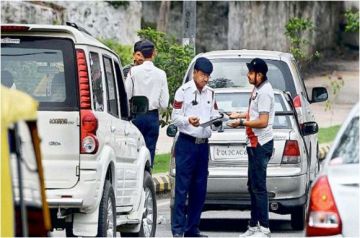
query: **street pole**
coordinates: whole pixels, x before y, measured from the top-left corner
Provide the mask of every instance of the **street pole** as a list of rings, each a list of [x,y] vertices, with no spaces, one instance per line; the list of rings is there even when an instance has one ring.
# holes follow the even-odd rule
[[[191,46],[194,50],[194,54],[196,52],[195,49],[196,29],[196,1],[185,1],[187,0],[183,1],[183,17],[182,15],[183,23],[183,37],[182,44]]]

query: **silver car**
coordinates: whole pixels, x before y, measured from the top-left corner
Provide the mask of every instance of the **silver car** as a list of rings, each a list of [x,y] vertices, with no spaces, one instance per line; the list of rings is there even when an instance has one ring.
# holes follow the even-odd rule
[[[291,224],[294,229],[303,229],[304,225],[307,196],[307,192],[310,185],[310,163],[305,146],[304,136],[317,133],[318,129],[316,122],[306,122],[300,129],[295,109],[290,95],[279,90],[274,90],[275,98],[274,139],[274,150],[267,169],[267,187],[269,198],[269,207],[270,211],[281,214],[291,214]],[[247,138],[244,127],[234,128],[227,127],[224,122],[222,127],[213,133],[209,141],[210,150],[208,183],[206,200],[203,210],[216,210],[231,209],[250,210],[250,197],[247,186],[248,174],[248,157],[246,151],[246,142]],[[247,110],[251,92],[250,88],[224,88],[215,90],[215,95],[219,110],[226,112],[238,111],[242,112]],[[175,188],[175,156],[172,156],[170,174],[171,187]],[[174,202],[174,189],[171,198],[171,207]]]
[[[314,115],[310,107],[311,103],[321,102],[326,100],[328,96],[326,88],[320,87],[316,87],[312,89],[311,95],[308,95],[307,91],[295,60],[291,54],[277,51],[253,50],[225,50],[221,51],[213,51],[199,54],[192,60],[184,77],[183,82],[184,83],[190,80],[193,73],[193,67],[195,62],[198,57],[207,57],[212,63],[214,68],[208,85],[213,88],[244,87],[249,87],[247,76],[248,69],[246,64],[256,57],[261,58],[267,63],[268,67],[267,77],[273,88],[283,91],[289,92],[291,96],[298,116],[298,120],[300,125],[306,122],[315,121]],[[314,179],[319,171],[318,148],[319,148],[317,134],[313,134],[304,137],[306,146],[310,158],[310,180]]]
[[[359,190],[359,183],[360,179],[359,170],[359,104],[357,104],[350,113],[347,119],[340,129],[328,154],[325,160],[321,171],[319,175],[312,186],[309,197],[309,205],[307,215],[306,236],[324,236],[339,235],[347,237],[359,237],[359,205],[360,201]]]

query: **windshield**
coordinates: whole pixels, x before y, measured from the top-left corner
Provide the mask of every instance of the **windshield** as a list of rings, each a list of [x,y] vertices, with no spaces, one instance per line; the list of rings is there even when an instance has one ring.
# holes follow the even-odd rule
[[[342,162],[342,164],[348,164],[359,163],[359,117],[354,117],[348,125],[345,131],[342,135],[339,143],[334,152],[332,156],[332,160],[335,159],[341,158]]]
[[[75,66],[75,51],[74,46],[71,40],[54,38],[34,37],[11,37],[11,38],[3,36],[1,47],[1,72],[2,84],[7,87],[17,89],[25,92],[33,97],[40,102],[40,110],[70,110],[77,107],[77,94]]]
[[[248,71],[246,63],[250,63],[251,59],[209,59],[213,64],[213,71],[210,78],[209,82],[209,86],[213,88],[245,87],[251,86],[248,81],[247,75]],[[278,89],[282,91],[289,91],[292,97],[296,96],[296,91],[292,76],[288,66],[285,62],[277,60],[265,60],[268,66],[268,71],[267,76],[273,88]],[[186,81],[192,79],[193,65],[192,66],[187,77]]]
[[[246,112],[248,109],[250,94],[250,92],[239,92],[237,93],[216,93],[216,100],[219,110],[226,112]],[[287,129],[291,128],[289,116],[275,116],[274,121],[273,128],[280,129]],[[282,96],[279,94],[275,94],[275,103],[274,108],[275,112],[283,112],[288,110]]]

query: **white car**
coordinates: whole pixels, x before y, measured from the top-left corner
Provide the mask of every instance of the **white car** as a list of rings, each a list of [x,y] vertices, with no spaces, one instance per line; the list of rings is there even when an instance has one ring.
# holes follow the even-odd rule
[[[44,171],[47,199],[51,212],[53,228],[65,228],[67,236],[115,236],[117,231],[139,236],[155,236],[156,226],[156,199],[153,181],[151,176],[150,155],[140,131],[131,123],[131,116],[145,112],[148,106],[145,97],[136,97],[130,106],[126,95],[120,61],[116,54],[81,28],[71,23],[66,26],[40,25],[1,25],[1,73],[11,79],[18,90],[24,91],[39,101],[38,120]]]
[[[305,213],[308,189],[310,185],[310,176],[309,163],[305,146],[304,137],[318,132],[317,122],[306,122],[301,129],[296,120],[296,111],[292,104],[291,96],[275,89],[274,93],[275,99],[275,115],[273,127],[274,133],[274,150],[267,169],[267,187],[269,199],[269,211],[280,214],[291,214],[291,224],[294,229],[300,230],[304,229]],[[250,197],[247,186],[248,176],[248,158],[246,150],[246,144],[247,138],[244,127],[233,128],[229,127],[224,123],[218,130],[213,132],[209,142],[210,149],[209,170],[206,198],[203,211],[231,209],[250,210]],[[227,113],[236,111],[241,113],[247,110],[252,88],[222,88],[214,89],[216,101],[220,111]],[[175,188],[175,169],[176,157],[172,155],[170,174],[171,187]],[[174,202],[174,191],[172,191],[171,206]]]
[[[357,104],[350,113],[348,117],[340,129],[325,159],[320,173],[314,182],[310,191],[307,215],[306,236],[329,236],[356,237],[360,237],[359,226],[360,204],[359,187],[360,182],[359,151],[359,104]]]
[[[215,51],[203,53],[196,56],[190,64],[183,80],[183,84],[192,78],[194,63],[198,57],[206,57],[212,62],[214,68],[208,85],[213,88],[244,87],[250,86],[248,82],[247,75],[248,69],[246,65],[254,58],[261,58],[268,64],[268,71],[267,76],[273,88],[288,92],[292,96],[294,105],[296,109],[300,125],[306,122],[316,121],[310,107],[310,103],[321,102],[327,100],[327,90],[322,87],[313,88],[311,98],[309,97],[299,71],[298,67],[294,58],[291,54],[276,51],[254,50],[225,50],[223,51]],[[310,160],[310,181],[314,179],[319,170],[318,149],[319,148],[317,134],[313,134],[304,137],[308,156]]]

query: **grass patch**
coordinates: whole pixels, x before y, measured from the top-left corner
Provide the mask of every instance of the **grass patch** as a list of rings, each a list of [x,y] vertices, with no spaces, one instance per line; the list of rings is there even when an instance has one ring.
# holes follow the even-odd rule
[[[319,144],[332,142],[335,138],[337,133],[339,130],[341,125],[337,125],[335,126],[324,128],[320,128],[319,131],[318,136]]]
[[[169,170],[170,157],[170,153],[166,154],[161,154],[155,155],[154,162],[153,170],[152,172],[153,174],[160,173],[168,172]]]

